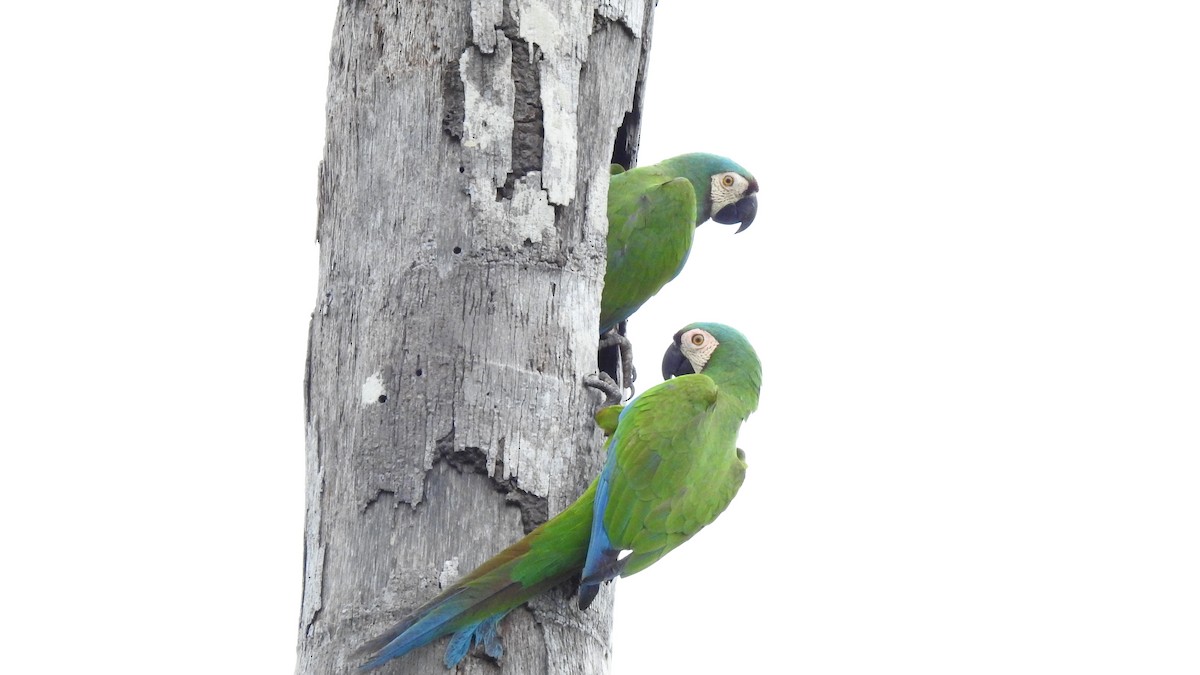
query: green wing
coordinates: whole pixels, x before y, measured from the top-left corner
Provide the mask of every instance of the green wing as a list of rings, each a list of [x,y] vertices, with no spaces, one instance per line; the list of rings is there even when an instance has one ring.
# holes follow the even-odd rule
[[[691,248],[696,220],[696,194],[689,179],[665,175],[648,167],[611,176],[608,201],[607,269],[601,303],[601,332],[607,331],[630,316],[647,300],[678,274]]]
[[[594,418],[597,425],[604,433],[606,437],[611,436],[616,430],[619,420],[620,414],[625,406],[617,404],[603,407],[595,413]]]
[[[743,482],[746,465],[735,446],[737,425],[725,423],[714,412],[718,396],[718,386],[707,375],[697,374],[674,378],[645,392],[630,405],[622,422],[614,450],[616,454],[603,523],[614,549],[633,551],[625,561],[622,576],[627,576],[647,567],[713,521],[726,508]]]

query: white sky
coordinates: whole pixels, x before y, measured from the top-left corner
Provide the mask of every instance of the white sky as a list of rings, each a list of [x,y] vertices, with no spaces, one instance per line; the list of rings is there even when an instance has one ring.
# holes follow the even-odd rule
[[[714,526],[646,572],[618,583],[614,673],[696,673],[786,669],[803,673],[1198,673],[1200,666],[1200,9],[1188,2],[947,2],[729,3],[665,0],[657,12],[641,157],[644,163],[695,149],[729,154],[761,180],[760,219],[742,235],[715,223],[702,226],[688,268],[632,321],[643,390],[654,382],[669,335],[691,320],[723,320],[749,335],[765,364],[763,405],[742,430],[751,468],[741,495]],[[125,660],[124,672],[292,672],[299,602],[303,496],[301,376],[316,281],[315,204],[334,2],[217,2],[192,7],[149,3],[9,3],[0,13],[0,65],[5,83],[3,189],[3,476],[5,672],[54,672]]]

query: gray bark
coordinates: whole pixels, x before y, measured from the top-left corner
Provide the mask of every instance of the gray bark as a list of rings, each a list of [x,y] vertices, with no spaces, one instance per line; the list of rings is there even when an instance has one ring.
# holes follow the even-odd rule
[[[307,493],[304,576],[296,672],[326,674],[353,670],[352,650],[577,497],[603,462],[603,445],[590,417],[601,397],[580,382],[596,369],[596,329],[605,258],[607,165],[614,156],[629,164],[637,145],[637,109],[652,15],[653,0],[427,0],[422,2],[343,1],[339,8],[331,53],[326,150],[319,174],[320,277],[317,307],[312,319],[306,381]],[[506,648],[503,673],[593,673],[607,670],[612,597],[605,594],[586,612],[578,612],[562,589],[513,612],[501,626]],[[388,665],[381,672],[438,672],[445,638]],[[484,656],[472,653],[460,672],[497,672]]]

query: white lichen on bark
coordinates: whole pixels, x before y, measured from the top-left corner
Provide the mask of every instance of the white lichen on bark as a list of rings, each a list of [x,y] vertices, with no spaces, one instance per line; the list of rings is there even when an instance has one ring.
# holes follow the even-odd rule
[[[386,396],[386,391],[382,377],[382,371],[377,371],[365,380],[361,388],[361,400],[363,405],[370,405],[385,402],[380,400],[380,396]]]

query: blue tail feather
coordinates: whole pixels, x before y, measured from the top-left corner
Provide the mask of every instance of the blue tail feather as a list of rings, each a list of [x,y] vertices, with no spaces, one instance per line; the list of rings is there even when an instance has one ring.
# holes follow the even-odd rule
[[[359,673],[379,667],[390,660],[431,642],[443,634],[445,625],[459,615],[463,608],[449,599],[404,628],[389,642],[379,649],[374,658],[358,668]],[[373,649],[374,644],[368,644],[364,649]]]
[[[423,616],[406,626],[400,625],[401,630],[392,640],[380,648],[372,659],[358,668],[358,672],[364,672],[378,667],[391,660],[429,643],[446,633],[447,624],[477,606],[467,598],[449,598]],[[444,662],[447,668],[454,668],[468,653],[473,642],[482,646],[488,656],[498,660],[503,656],[503,643],[497,629],[499,622],[512,610],[506,610],[463,627],[453,633],[444,656]],[[373,650],[376,643],[365,646],[364,650]]]
[[[460,631],[453,634],[447,646],[443,661],[444,664],[447,669],[453,669],[466,655],[470,648],[473,636],[478,624],[473,624]]]

